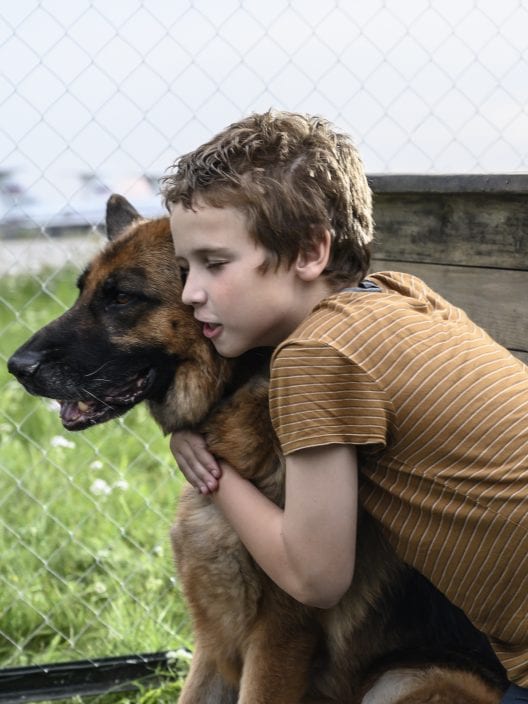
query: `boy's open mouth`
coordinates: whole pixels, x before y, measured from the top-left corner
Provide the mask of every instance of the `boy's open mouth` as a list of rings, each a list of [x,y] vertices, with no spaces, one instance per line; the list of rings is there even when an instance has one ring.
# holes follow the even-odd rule
[[[204,323],[202,328],[204,336],[209,339],[216,337],[221,331],[223,325],[216,323]]]

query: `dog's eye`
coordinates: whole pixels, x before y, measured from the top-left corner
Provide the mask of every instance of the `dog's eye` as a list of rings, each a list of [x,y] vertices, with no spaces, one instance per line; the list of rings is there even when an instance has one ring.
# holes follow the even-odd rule
[[[114,302],[119,305],[125,305],[131,302],[132,298],[133,297],[129,294],[125,292],[117,292],[114,298]]]

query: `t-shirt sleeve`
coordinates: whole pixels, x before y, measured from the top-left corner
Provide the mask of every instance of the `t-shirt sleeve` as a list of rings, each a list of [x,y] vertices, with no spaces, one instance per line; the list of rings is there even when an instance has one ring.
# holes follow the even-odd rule
[[[391,407],[382,388],[369,374],[330,345],[312,342],[292,342],[280,347],[276,352],[272,362],[270,392],[270,407],[272,422],[284,454],[310,447],[333,444],[377,445],[377,449],[386,446],[391,419]]]

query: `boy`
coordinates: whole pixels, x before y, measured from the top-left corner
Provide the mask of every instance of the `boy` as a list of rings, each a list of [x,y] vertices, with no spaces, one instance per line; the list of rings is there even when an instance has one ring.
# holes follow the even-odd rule
[[[388,272],[367,276],[372,236],[371,196],[360,159],[348,138],[335,132],[325,120],[288,113],[270,112],[243,119],[176,163],[164,182],[164,197],[170,211],[174,245],[185,282],[182,301],[192,306],[204,332],[221,355],[233,358],[254,347],[273,346],[269,408],[286,465],[286,498],[284,510],[272,504],[232,468],[210,456],[201,437],[183,433],[172,436],[171,448],[186,478],[218,505],[258,563],[278,585],[301,602],[323,608],[335,604],[350,585],[353,574],[358,500],[377,519],[399,556],[424,574],[486,634],[515,684],[528,687],[527,493],[528,463],[528,369],[466,317],[413,276]],[[527,691],[513,685],[503,701],[528,701]]]

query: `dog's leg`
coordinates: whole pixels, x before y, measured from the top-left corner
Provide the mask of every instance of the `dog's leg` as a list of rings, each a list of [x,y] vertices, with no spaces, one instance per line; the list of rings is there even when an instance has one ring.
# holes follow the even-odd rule
[[[300,704],[308,686],[309,672],[316,644],[316,636],[308,629],[304,629],[300,623],[288,624],[283,621],[279,624],[273,619],[261,618],[252,633],[245,656],[240,688],[238,704]]]
[[[411,668],[390,670],[382,675],[366,693],[361,699],[361,704],[499,704],[502,694],[501,690],[487,683],[479,676],[473,673],[449,668],[437,667],[428,667],[421,669]]]
[[[179,704],[236,704],[238,692],[226,682],[218,672],[213,662],[207,657],[202,649],[197,647],[192,658],[191,666],[178,701]]]

